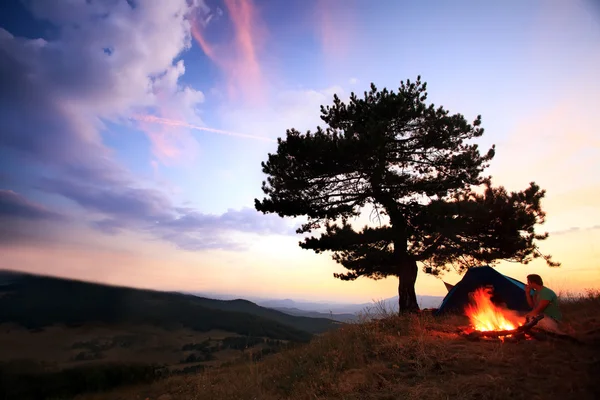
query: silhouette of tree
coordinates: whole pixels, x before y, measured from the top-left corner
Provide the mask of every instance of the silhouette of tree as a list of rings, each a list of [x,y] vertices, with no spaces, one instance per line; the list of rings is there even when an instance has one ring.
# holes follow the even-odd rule
[[[483,135],[480,115],[470,125],[462,114],[451,114],[442,107],[426,104],[426,85],[419,76],[416,82],[402,81],[398,91],[378,90],[374,85],[359,99],[353,92],[347,105],[334,95],[333,106],[321,107],[321,118],[328,126],[324,129],[317,127],[317,132],[302,134],[294,129],[287,130],[285,139],[279,138],[277,152],[262,163],[262,171],[269,176],[262,186],[266,199],[254,201],[257,211],[293,217],[305,216],[307,220],[296,233],[320,232],[320,236],[306,238],[299,246],[317,252],[332,251],[334,260],[344,266],[349,272],[333,275],[341,280],[353,280],[362,276],[377,279],[393,276],[399,277],[399,312],[419,310],[414,287],[418,271],[417,261],[422,264],[426,272],[436,275],[452,267],[461,272],[474,265],[485,263],[492,265],[502,259],[525,263],[542,256],[550,266],[560,265],[539,252],[536,241],[545,239],[549,235],[535,233],[535,226],[545,221],[540,202],[546,193],[533,183],[522,192],[509,193],[502,187],[491,187],[491,178],[481,175],[494,155],[495,145],[481,155],[477,144],[468,142]],[[364,213],[371,208],[371,225],[357,231],[348,221]]]

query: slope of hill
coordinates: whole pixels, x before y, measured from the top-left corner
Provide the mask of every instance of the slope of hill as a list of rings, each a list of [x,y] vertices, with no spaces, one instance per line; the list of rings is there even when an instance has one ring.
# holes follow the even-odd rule
[[[307,317],[316,318],[326,318],[341,322],[350,322],[357,321],[359,318],[358,314],[346,313],[335,314],[331,313],[325,313],[313,311],[307,311],[296,308],[279,307],[275,307],[272,309],[277,310],[290,315]]]
[[[184,327],[199,331],[218,329],[243,335],[268,337],[275,339],[298,341],[308,341],[313,333],[320,333],[338,326],[335,321],[320,318],[316,319],[292,316],[275,310],[264,308],[243,300],[223,301],[201,298],[183,294],[126,288],[55,278],[24,274],[3,273],[0,279],[0,304],[0,323],[13,322],[29,328],[37,328],[58,324],[76,326],[94,322],[107,323],[148,324],[170,329]]]
[[[600,399],[600,356],[596,350],[600,342],[600,292],[595,292],[584,298],[575,299],[562,304],[566,325],[579,342],[548,336],[543,340],[527,340],[516,343],[486,340],[472,342],[457,334],[457,327],[467,324],[466,317],[456,316],[438,319],[426,314],[402,317],[392,316],[361,324],[349,324],[317,338],[306,345],[270,356],[260,362],[242,363],[193,375],[169,378],[150,385],[142,385],[109,393],[83,395],[78,400],[99,400],[108,398],[124,400],[145,399],[195,400],[208,399],[220,400],[231,399],[297,400],[306,399],[404,399],[437,400],[456,398],[469,400],[532,399]]]
[[[314,334],[324,332],[333,328],[337,325],[337,322],[327,318],[323,314],[311,316],[307,316],[299,314],[291,314],[274,309],[260,306],[247,300],[240,299],[230,300],[218,300],[193,296],[189,295],[195,303],[207,308],[231,312],[241,312],[250,314],[276,321],[291,327]]]

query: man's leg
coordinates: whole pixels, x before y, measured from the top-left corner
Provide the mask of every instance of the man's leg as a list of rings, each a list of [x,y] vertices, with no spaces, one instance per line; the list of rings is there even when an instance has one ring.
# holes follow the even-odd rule
[[[534,327],[548,332],[564,335],[566,333],[562,331],[562,330],[557,322],[557,321],[550,317],[546,316],[538,322]]]

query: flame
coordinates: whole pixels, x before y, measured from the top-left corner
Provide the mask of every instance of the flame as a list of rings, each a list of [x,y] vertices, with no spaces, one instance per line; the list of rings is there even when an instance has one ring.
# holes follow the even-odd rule
[[[473,328],[480,331],[491,331],[512,330],[521,325],[518,321],[518,316],[510,310],[497,306],[492,302],[490,292],[484,288],[477,288],[472,296],[472,303],[466,307],[465,312],[469,318]]]

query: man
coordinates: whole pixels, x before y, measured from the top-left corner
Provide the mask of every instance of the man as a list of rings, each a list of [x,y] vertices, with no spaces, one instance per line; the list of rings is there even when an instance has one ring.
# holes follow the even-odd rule
[[[543,314],[544,318],[537,323],[536,327],[547,331],[562,334],[564,332],[560,329],[559,324],[562,318],[562,315],[558,306],[558,298],[554,291],[544,286],[542,278],[536,274],[527,275],[527,284],[525,287],[526,298],[529,305],[533,310],[526,314],[527,319]],[[530,294],[533,289],[534,295]]]

